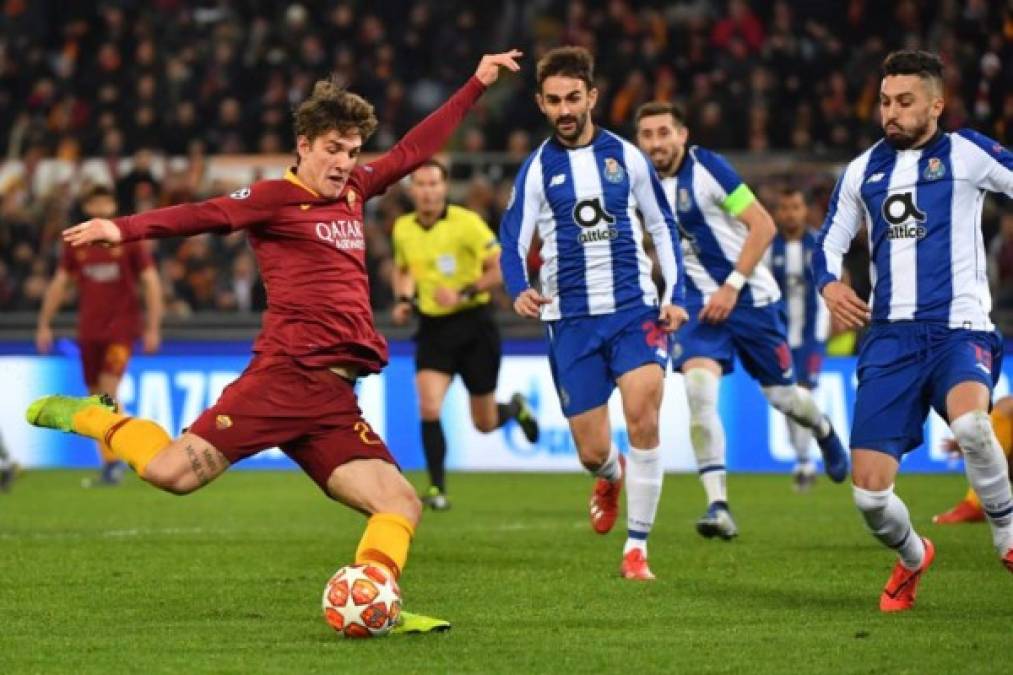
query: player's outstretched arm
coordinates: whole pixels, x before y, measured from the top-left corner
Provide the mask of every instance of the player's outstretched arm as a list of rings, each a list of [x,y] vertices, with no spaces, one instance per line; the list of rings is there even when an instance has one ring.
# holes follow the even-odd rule
[[[509,50],[509,51],[497,54],[483,55],[475,72],[475,77],[483,83],[486,87],[490,86],[498,79],[501,69],[506,69],[515,72],[519,71],[520,67],[516,61],[524,55],[520,50],[514,49]]]
[[[122,242],[122,235],[119,228],[112,220],[101,218],[94,218],[69,228],[62,233],[63,241],[73,247],[78,247],[90,244],[101,244],[114,245]]]
[[[95,243],[110,245],[139,240],[194,235],[208,232],[221,234],[250,227],[270,220],[277,202],[270,181],[264,181],[223,196],[200,202],[183,204],[157,209],[129,216],[118,217],[112,220],[93,219],[64,230],[63,237],[65,242],[74,247]]]
[[[501,69],[506,69],[515,72],[521,68],[517,62],[523,53],[515,49],[502,53],[483,56],[473,76],[447,101],[413,128],[386,153],[376,160],[364,166],[361,177],[365,198],[381,193],[391,184],[399,180],[442,149],[472,106],[484,92],[486,88],[497,80]]]

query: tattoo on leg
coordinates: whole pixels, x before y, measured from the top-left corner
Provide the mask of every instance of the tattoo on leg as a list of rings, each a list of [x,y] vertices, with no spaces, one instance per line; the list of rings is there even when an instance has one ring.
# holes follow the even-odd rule
[[[205,448],[203,451],[204,460],[207,468],[213,476],[219,469],[218,463],[212,452],[211,448]]]
[[[190,445],[186,445],[185,450],[188,457],[191,468],[201,486],[206,485],[210,480],[207,474],[199,456],[195,448]]]

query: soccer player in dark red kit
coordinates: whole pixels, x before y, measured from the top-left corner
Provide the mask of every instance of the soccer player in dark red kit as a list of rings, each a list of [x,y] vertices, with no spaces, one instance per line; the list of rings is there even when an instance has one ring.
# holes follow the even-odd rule
[[[384,443],[362,417],[353,387],[356,378],[380,371],[388,361],[387,343],[376,331],[370,306],[363,226],[363,204],[421,164],[441,148],[472,105],[497,78],[501,67],[517,72],[519,51],[483,56],[472,79],[375,162],[356,166],[362,145],[378,125],[371,104],[327,81],[320,81],[293,115],[298,163],[282,179],[261,181],[226,196],[111,220],[93,219],[66,230],[63,239],[74,248],[97,243],[115,244],[139,239],[246,230],[267,289],[268,306],[249,366],[189,428],[175,441],[153,421],[119,415],[100,397],[47,396],[34,402],[26,412],[29,423],[103,440],[147,482],[174,494],[187,494],[206,485],[234,463],[272,446],[281,447],[330,497],[369,516],[354,562],[380,565],[399,577],[421,512],[421,503]],[[396,631],[416,632],[450,628],[447,623],[406,613]]]
[[[64,247],[60,263],[45,293],[37,321],[36,344],[39,353],[49,353],[54,342],[50,323],[63,301],[69,284],[73,282],[77,288],[79,299],[77,336],[85,384],[90,394],[105,394],[114,399],[136,340],[142,336],[145,353],[155,353],[160,343],[160,327],[162,312],[162,287],[151,255],[143,242],[132,242],[116,246]],[[117,209],[115,195],[109,187],[98,185],[86,191],[81,200],[82,212],[90,218],[113,218]],[[100,438],[97,445],[103,465],[97,480],[86,479],[85,486],[109,486],[119,484],[124,465]],[[137,291],[138,283],[143,290],[146,312],[143,330]]]

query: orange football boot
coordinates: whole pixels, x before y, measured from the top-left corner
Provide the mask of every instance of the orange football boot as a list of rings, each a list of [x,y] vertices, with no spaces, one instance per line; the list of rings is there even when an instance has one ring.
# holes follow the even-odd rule
[[[984,511],[982,507],[964,499],[959,502],[950,510],[940,514],[933,516],[932,522],[936,524],[954,524],[983,522],[986,518]]]
[[[646,557],[641,549],[634,548],[624,555],[621,565],[620,574],[626,579],[646,581],[654,580],[656,578],[649,568]]]
[[[919,569],[913,571],[906,568],[900,561],[896,563],[890,578],[885,586],[880,598],[880,609],[884,612],[898,612],[907,610],[912,608],[915,601],[917,586],[923,573],[930,567],[934,560],[935,550],[933,543],[929,539],[922,537],[925,548],[924,559]]]
[[[622,476],[614,483],[601,478],[596,479],[594,489],[589,504],[589,513],[592,527],[598,534],[606,534],[613,528],[618,514],[618,502],[624,480],[626,468],[626,462],[624,456],[620,455],[619,460]]]
[[[1002,562],[1006,569],[1013,573],[1013,547],[1007,551],[1005,555],[1002,559]]]

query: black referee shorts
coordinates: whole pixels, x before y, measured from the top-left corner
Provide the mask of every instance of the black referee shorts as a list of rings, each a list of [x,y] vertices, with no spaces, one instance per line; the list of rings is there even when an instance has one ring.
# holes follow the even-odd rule
[[[487,305],[439,317],[422,315],[415,339],[417,345],[415,359],[416,371],[428,369],[453,375],[460,374],[469,393],[476,396],[492,393],[496,388],[502,352],[500,335],[491,310]]]

